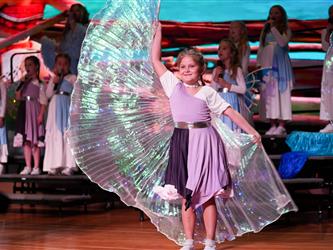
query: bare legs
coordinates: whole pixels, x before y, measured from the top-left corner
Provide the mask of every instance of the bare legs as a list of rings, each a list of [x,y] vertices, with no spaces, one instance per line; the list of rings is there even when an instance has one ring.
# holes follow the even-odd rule
[[[276,121],[278,121],[274,119],[270,119],[270,123],[272,128],[273,126],[276,127]]]
[[[38,169],[39,168],[40,156],[40,148],[37,146],[33,146],[32,150],[34,162],[34,168]]]
[[[206,238],[212,240],[216,239],[215,238],[216,229],[217,219],[217,213],[215,201],[214,197],[213,197],[203,205],[204,209],[203,215],[205,228],[206,230]]]
[[[27,142],[24,145],[24,154],[25,162],[27,167],[31,168],[32,164],[31,163],[32,156],[34,160],[34,168],[38,168],[39,167],[40,155],[40,151],[39,147],[35,146],[36,145],[32,146],[31,147],[31,143]]]
[[[279,120],[279,126],[285,128],[285,121],[283,120]]]
[[[32,151],[31,144],[27,142],[24,145],[24,155],[26,166],[31,169],[31,163]]]
[[[205,238],[212,240],[216,239],[215,238],[216,227],[217,219],[217,212],[216,207],[215,200],[216,199],[212,198],[204,204],[203,205],[204,210],[203,215],[204,223],[206,231],[207,237]],[[195,224],[196,217],[195,213],[191,207],[186,211],[185,210],[185,199],[183,199],[182,204],[182,220],[184,228],[185,235],[187,239],[193,239],[194,228]]]
[[[281,127],[285,127],[285,121],[283,120],[274,119],[270,119],[270,123],[272,127],[273,126],[277,127],[277,125]]]
[[[196,217],[195,213],[191,207],[186,210],[188,211],[185,211],[185,205],[186,199],[183,199],[182,202],[182,220],[186,239],[193,239],[193,237],[195,222]]]

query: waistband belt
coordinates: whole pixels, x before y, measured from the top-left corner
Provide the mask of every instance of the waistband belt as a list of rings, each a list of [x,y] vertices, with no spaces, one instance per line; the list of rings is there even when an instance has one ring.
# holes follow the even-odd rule
[[[59,95],[63,95],[70,96],[70,93],[63,91],[58,91],[54,94]]]
[[[185,129],[200,128],[205,128],[211,126],[211,124],[208,120],[208,122],[195,122],[191,123],[183,122],[175,122],[174,124],[175,128]]]
[[[30,96],[25,96],[24,95],[23,100],[28,101],[33,101],[38,100],[38,98]]]

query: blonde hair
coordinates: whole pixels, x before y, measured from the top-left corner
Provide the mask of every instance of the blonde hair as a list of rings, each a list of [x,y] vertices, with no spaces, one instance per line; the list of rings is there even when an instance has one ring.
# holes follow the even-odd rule
[[[233,24],[237,24],[240,26],[241,32],[239,41],[235,41],[231,36],[229,32],[229,39],[235,43],[235,44],[238,43],[237,49],[238,51],[238,55],[239,61],[240,63],[242,59],[246,52],[249,45],[248,44],[248,33],[247,28],[245,23],[241,21],[235,21],[230,23],[230,27]]]
[[[176,62],[177,67],[179,67],[181,62],[184,57],[188,56],[192,57],[195,62],[199,65],[201,71],[202,73],[205,69],[205,63],[204,58],[202,54],[202,53],[195,49],[191,48],[187,48],[183,50],[178,54]]]
[[[230,65],[231,74],[231,78],[236,79],[237,75],[237,70],[240,64],[238,53],[238,50],[234,42],[230,39],[222,39],[219,44],[219,46],[218,50],[220,50],[220,48],[222,45],[222,43],[224,43],[228,44],[229,47],[231,52]],[[223,71],[227,70],[226,69],[225,65],[220,59],[217,64],[217,65],[222,67]]]
[[[180,64],[184,57],[189,56],[190,56],[199,67],[200,73],[200,79],[203,85],[204,85],[204,82],[202,76],[206,68],[206,66],[203,54],[197,50],[192,48],[186,48],[179,53],[176,60],[176,64],[179,69]]]

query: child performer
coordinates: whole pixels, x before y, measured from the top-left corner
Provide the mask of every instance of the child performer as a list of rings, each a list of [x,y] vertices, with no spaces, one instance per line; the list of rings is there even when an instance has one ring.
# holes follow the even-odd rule
[[[329,9],[329,15],[328,24],[327,28],[322,31],[322,47],[324,51],[327,51],[324,63],[322,79],[321,88],[321,98],[320,115],[320,119],[323,120],[329,121],[326,127],[319,131],[325,133],[333,133],[333,4]]]
[[[7,132],[5,122],[6,107],[7,99],[7,89],[6,84],[5,82],[0,80],[0,130],[0,175],[4,173],[4,163],[7,163],[8,157],[7,134]]]
[[[115,192],[126,204],[141,209],[150,219],[160,232],[186,249],[194,249],[193,242],[205,243],[205,250],[216,249],[215,243],[233,239],[248,232],[258,232],[267,225],[275,221],[283,214],[297,209],[276,170],[259,142],[260,136],[239,113],[233,110],[227,102],[223,100],[213,88],[200,84],[205,67],[203,56],[195,50],[186,50],[180,53],[177,62],[179,70],[179,80],[160,62],[161,44],[161,26],[156,30],[153,25],[158,19],[159,1],[134,0],[136,1],[120,1],[116,9],[110,1],[105,7],[99,22],[89,28],[86,36],[87,42],[83,44],[80,65],[80,75],[75,85],[70,112],[70,125],[68,131],[70,145],[78,165],[89,178],[107,191]],[[223,114],[232,119],[241,129],[250,134],[234,133],[217,117]]]
[[[260,143],[260,136],[256,130],[252,128],[240,114],[230,107],[228,103],[221,98],[215,90],[207,86],[203,86],[200,82],[205,69],[204,58],[200,53],[192,49],[182,51],[178,56],[177,60],[180,80],[164,66],[160,59],[161,47],[161,26],[159,26],[152,45],[152,62],[156,73],[159,77],[165,92],[169,99],[175,127],[170,146],[169,161],[165,177],[165,184],[174,185],[178,192],[182,197],[182,220],[186,237],[186,241],[182,250],[194,250],[193,242],[195,219],[195,209],[203,205],[204,221],[206,232],[205,250],[215,250],[215,232],[217,224],[217,215],[214,195],[229,188],[231,184],[230,176],[227,164],[223,141],[211,124],[210,113],[227,116],[242,129],[253,136],[256,143]]]
[[[220,42],[219,46],[218,53],[220,60],[217,67],[213,71],[213,80],[212,87],[219,92],[220,96],[226,101],[230,104],[233,109],[241,113],[244,118],[249,119],[249,112],[245,105],[244,96],[246,90],[246,86],[244,76],[242,70],[239,66],[239,62],[238,51],[235,45],[230,39],[225,39]],[[227,124],[229,128],[240,133],[241,131],[240,127],[232,121],[227,116],[223,115],[221,118],[223,122]]]
[[[248,67],[251,50],[249,45],[248,42],[248,38],[246,24],[243,22],[239,21],[235,21],[230,23],[229,34],[229,39],[234,42],[237,48],[238,52],[238,56],[239,60],[244,76],[246,76],[248,72]]]
[[[44,36],[41,41],[42,45],[42,53],[44,61],[47,66],[52,69],[54,65],[55,59],[57,52],[65,53],[69,55],[71,59],[70,69],[73,74],[77,75],[78,71],[77,68],[79,60],[82,43],[86,33],[87,26],[89,22],[89,14],[87,10],[83,5],[78,3],[79,4],[74,4],[70,7],[68,16],[66,24],[62,38],[59,44],[50,39]]]
[[[25,59],[25,66],[26,74],[23,79],[19,83],[19,85],[16,91],[16,99],[20,102],[17,114],[16,135],[14,139],[14,146],[24,146],[24,156],[26,165],[21,174],[24,175],[36,175],[40,174],[39,164],[40,160],[40,147],[44,147],[44,132],[43,121],[47,103],[44,84],[39,80],[40,63],[38,58],[34,56],[30,56]],[[34,168],[32,169],[31,165],[32,155],[34,160]]]
[[[262,119],[269,119],[271,124],[270,129],[265,133],[268,135],[286,135],[285,122],[292,119],[291,102],[291,90],[293,86],[293,77],[292,68],[288,52],[288,43],[291,37],[291,32],[288,26],[288,21],[286,12],[283,7],[279,5],[276,5],[270,8],[268,19],[261,33],[260,42],[260,47],[258,53],[257,64],[261,67],[272,67],[272,71],[261,91],[260,100],[260,115]]]
[[[48,172],[48,174],[53,175],[60,173],[64,175],[71,175],[74,171],[76,167],[75,162],[71,153],[65,137],[65,132],[68,127],[68,119],[70,102],[70,98],[76,78],[76,76],[70,73],[70,57],[66,54],[59,54],[56,56],[54,73],[47,87],[46,94],[49,99],[51,98],[49,107],[46,127],[45,146],[46,146],[43,170]]]

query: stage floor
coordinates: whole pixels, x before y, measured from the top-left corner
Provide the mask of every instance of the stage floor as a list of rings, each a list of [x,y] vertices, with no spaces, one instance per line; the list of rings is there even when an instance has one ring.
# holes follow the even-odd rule
[[[120,208],[108,211],[91,211],[86,214],[75,212],[67,213],[61,216],[57,214],[57,210],[32,213],[28,210],[21,214],[15,211],[12,211],[5,215],[0,215],[0,250],[6,250],[13,249],[17,250],[30,249],[43,250],[41,249],[54,250],[97,250],[101,249],[124,250],[136,250],[140,249],[149,250],[175,250],[180,248],[161,234],[157,232],[154,226],[147,220],[143,222],[139,222],[138,217],[138,212],[131,208]],[[217,250],[244,250],[248,249],[265,250],[291,249],[296,250],[308,250],[333,249],[333,220],[326,220],[321,223],[316,223],[316,217],[305,219],[309,222],[304,221],[300,223],[299,218],[306,218],[301,215],[295,216],[292,213],[290,222],[278,223],[257,234],[248,234],[233,241],[222,244],[218,246]],[[201,245],[195,249],[204,249]]]

